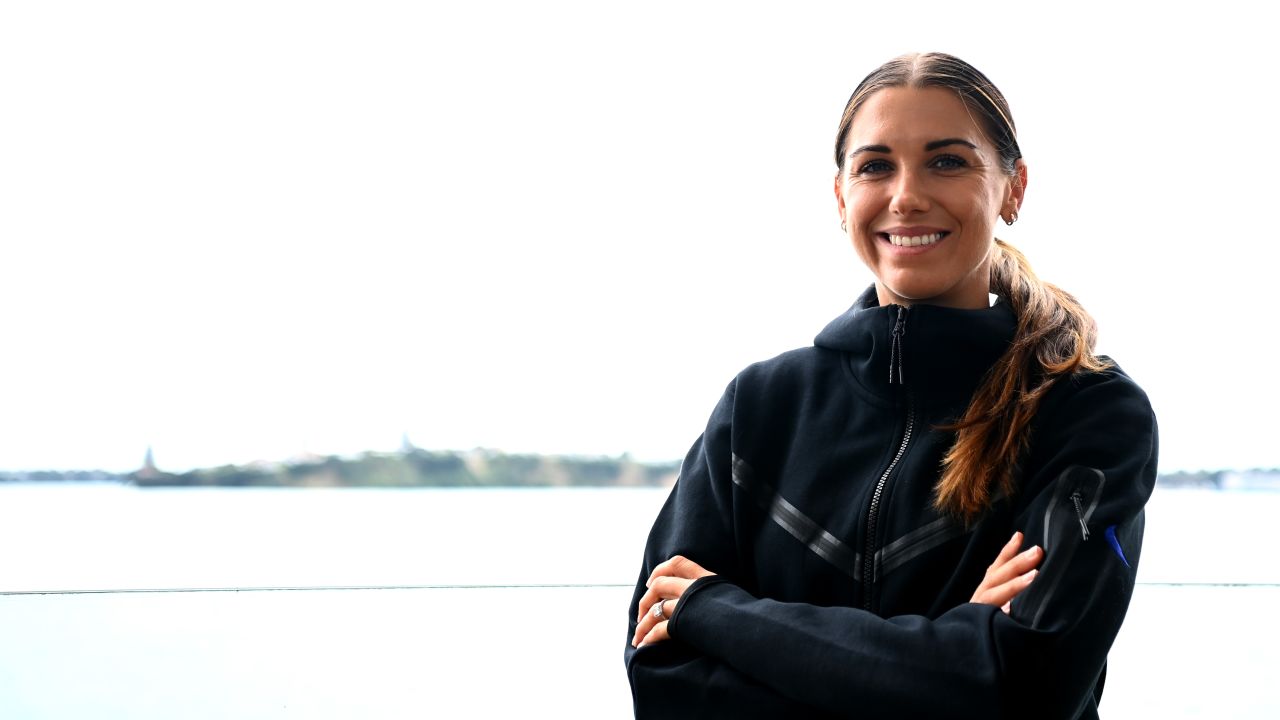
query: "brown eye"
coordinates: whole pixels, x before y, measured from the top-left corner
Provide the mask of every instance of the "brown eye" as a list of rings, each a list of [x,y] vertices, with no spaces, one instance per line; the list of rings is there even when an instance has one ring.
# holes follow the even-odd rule
[[[944,155],[934,159],[933,165],[941,169],[954,169],[966,167],[968,164],[965,160],[957,156],[951,155]]]

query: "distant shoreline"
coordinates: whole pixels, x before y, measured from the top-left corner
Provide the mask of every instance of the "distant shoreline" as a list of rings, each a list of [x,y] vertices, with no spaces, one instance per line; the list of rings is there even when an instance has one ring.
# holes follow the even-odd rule
[[[485,449],[466,451],[430,451],[412,448],[392,453],[367,452],[353,458],[323,456],[273,463],[263,462],[244,465],[226,465],[177,473],[163,471],[148,461],[144,467],[131,473],[115,474],[102,471],[56,471],[0,472],[0,482],[117,482],[146,487],[659,487],[674,484],[680,462],[638,462],[627,456],[612,457],[511,454]]]
[[[275,463],[262,462],[245,465],[226,465],[170,474],[149,463],[138,471],[118,474],[95,470],[0,472],[0,482],[99,482],[131,484],[141,487],[613,487],[667,487],[674,483],[679,471],[680,461],[638,462],[626,455],[611,457],[522,454],[507,454],[496,450],[434,451],[412,448],[392,453],[367,452],[353,458],[322,456]],[[1157,487],[1280,490],[1280,469],[1255,469],[1165,473],[1158,476]]]

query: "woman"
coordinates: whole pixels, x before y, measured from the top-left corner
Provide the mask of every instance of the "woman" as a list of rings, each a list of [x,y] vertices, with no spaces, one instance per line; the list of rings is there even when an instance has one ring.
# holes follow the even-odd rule
[[[994,237],[997,220],[1014,223],[1026,190],[1028,177],[1005,99],[984,75],[954,56],[930,54],[899,57],[871,73],[850,97],[837,134],[835,191],[841,224],[876,283],[804,348],[746,368],[730,385],[689,454],[650,535],[632,606],[626,659],[637,717],[680,717],[1096,717],[1108,653],[1131,597],[1143,530],[1143,507],[1155,482],[1157,443],[1155,419],[1143,391],[1109,360],[1094,355],[1095,323],[1070,295],[1037,279],[1020,253]]]

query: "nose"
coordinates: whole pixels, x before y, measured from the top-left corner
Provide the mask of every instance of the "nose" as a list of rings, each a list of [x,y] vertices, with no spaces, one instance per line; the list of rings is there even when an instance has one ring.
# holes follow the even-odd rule
[[[908,170],[902,170],[896,179],[889,209],[896,215],[905,216],[915,212],[924,212],[930,209],[927,191],[924,185],[924,179],[920,177],[918,173]]]

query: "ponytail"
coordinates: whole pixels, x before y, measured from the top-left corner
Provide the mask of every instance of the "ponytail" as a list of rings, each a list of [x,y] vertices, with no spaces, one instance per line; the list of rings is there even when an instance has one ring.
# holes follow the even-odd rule
[[[991,265],[991,290],[1010,305],[1018,324],[1012,344],[984,378],[961,419],[944,429],[957,432],[955,442],[943,459],[943,471],[936,488],[935,506],[938,510],[963,518],[967,523],[977,518],[992,502],[994,488],[1007,495],[1013,494],[1018,465],[1029,445],[1030,425],[1044,396],[1056,382],[1076,372],[1098,372],[1111,366],[1094,354],[1097,332],[1094,320],[1072,295],[1037,278],[1022,252],[996,238]]]

